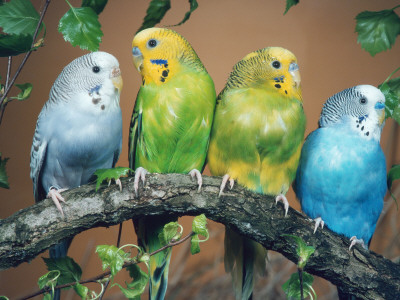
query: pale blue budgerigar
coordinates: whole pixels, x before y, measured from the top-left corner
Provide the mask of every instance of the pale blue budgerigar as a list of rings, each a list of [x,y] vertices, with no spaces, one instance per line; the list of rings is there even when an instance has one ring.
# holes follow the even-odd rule
[[[77,58],[65,67],[52,86],[49,97],[38,117],[31,150],[30,175],[33,181],[34,198],[36,202],[48,197],[52,199],[63,217],[64,215],[60,202],[64,202],[64,198],[60,195],[60,191],[88,183],[97,169],[114,167],[119,157],[122,145],[122,118],[119,103],[122,79],[118,61],[113,55],[105,52],[94,52]],[[67,250],[72,238],[68,238],[50,249],[50,257],[54,258],[66,256]]]
[[[379,143],[385,118],[385,97],[379,89],[369,85],[360,85],[345,90],[336,94],[328,99],[323,107],[319,122],[319,128],[311,133],[307,138],[303,146],[299,165],[294,186],[295,192],[301,203],[302,210],[310,217],[316,221],[314,233],[320,225],[325,225],[333,231],[351,239],[350,250],[357,242],[365,247],[369,246],[377,222],[383,208],[383,200],[387,189],[386,184],[386,163],[384,154]],[[340,299],[354,299],[351,295],[345,294],[338,288]]]

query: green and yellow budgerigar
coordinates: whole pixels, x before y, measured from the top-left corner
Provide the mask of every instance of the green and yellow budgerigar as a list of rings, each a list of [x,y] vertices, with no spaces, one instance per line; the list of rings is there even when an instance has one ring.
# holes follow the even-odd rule
[[[304,136],[306,120],[302,105],[302,96],[300,86],[300,77],[296,57],[288,50],[278,47],[270,47],[250,53],[235,65],[225,87],[218,96],[208,155],[208,161],[211,173],[215,175],[224,176],[221,186],[220,195],[229,181],[231,188],[235,181],[251,190],[262,194],[277,195],[276,200],[284,201],[286,213],[288,208],[288,202],[284,195],[288,190],[291,183],[294,179],[300,156],[301,146]],[[231,272],[233,277],[236,299],[251,299],[253,288],[253,278],[256,273],[263,273],[265,266],[266,251],[260,244],[240,236],[227,227],[225,238],[225,268],[227,272]]]
[[[129,145],[129,161],[130,167],[135,169],[135,189],[137,193],[139,179],[144,180],[146,172],[167,173],[188,173],[197,178],[199,190],[202,184],[201,173],[204,167],[216,100],[214,83],[190,44],[180,35],[176,32],[168,29],[150,28],[140,32],[133,38],[132,49],[134,63],[142,77],[142,85],[137,96],[136,102],[131,121]],[[147,216],[134,222],[140,245],[150,253],[162,247],[158,236],[167,222],[176,221],[176,218]],[[151,257],[150,262],[150,299],[163,299],[167,288],[168,270],[171,253],[171,248]]]

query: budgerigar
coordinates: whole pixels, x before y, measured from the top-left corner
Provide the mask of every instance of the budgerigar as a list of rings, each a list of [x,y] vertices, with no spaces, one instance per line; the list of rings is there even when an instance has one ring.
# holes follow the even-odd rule
[[[220,191],[222,193],[228,180],[232,188],[234,181],[260,194],[278,195],[276,199],[284,201],[286,213],[288,208],[288,203],[284,195],[288,190],[291,183],[294,179],[300,155],[301,145],[304,136],[306,119],[303,110],[299,71],[296,58],[290,51],[279,47],[268,47],[249,54],[235,65],[225,87],[218,97],[208,156],[208,162],[212,174],[224,176]],[[238,235],[227,227],[225,238],[225,270],[232,273],[236,299],[248,300],[252,295],[255,273],[264,273],[265,265],[266,251],[260,244]]]
[[[122,145],[122,120],[119,102],[122,85],[121,73],[117,59],[110,54],[103,52],[94,52],[75,59],[65,67],[52,86],[49,97],[38,117],[31,150],[30,175],[33,181],[33,186],[35,201],[38,202],[46,197],[51,197],[62,215],[59,216],[65,216],[59,201],[64,202],[64,198],[60,195],[60,191],[88,183],[96,169],[113,167],[118,159]],[[50,256],[54,258],[66,256],[72,237],[50,248]],[[59,294],[55,298],[59,298]]]
[[[212,80],[195,52],[188,42],[181,35],[169,29],[151,28],[139,32],[134,38],[132,44],[133,59],[135,66],[142,76],[142,84],[137,97],[130,128],[129,155],[130,168],[135,169],[135,187],[136,193],[140,177],[144,181],[144,177],[147,172],[168,173],[189,173],[196,178],[200,189],[201,185],[201,172],[204,167],[216,100],[215,88]],[[167,222],[176,221],[176,218],[148,216],[134,222],[140,245],[148,252],[152,252],[162,247],[158,236]],[[171,254],[170,248],[150,258],[150,299],[164,299],[167,287],[169,263]]]
[[[294,187],[303,211],[310,217],[316,221],[314,233],[319,226],[324,224],[333,231],[351,239],[350,249],[357,243],[368,246],[375,230],[376,224],[383,207],[383,199],[386,192],[386,164],[384,155],[379,143],[385,117],[385,98],[378,88],[368,85],[360,85],[345,90],[329,98],[324,105],[319,121],[319,128],[311,133],[307,138],[303,147]]]

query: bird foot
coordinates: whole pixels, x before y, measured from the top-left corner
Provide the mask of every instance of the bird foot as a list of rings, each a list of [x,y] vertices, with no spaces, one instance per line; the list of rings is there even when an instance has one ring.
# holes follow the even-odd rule
[[[315,234],[319,226],[321,226],[321,229],[323,229],[324,225],[325,222],[323,221],[321,217],[319,217],[315,219],[312,220],[315,221],[314,233],[313,231],[314,235]]]
[[[363,245],[361,246],[366,249],[367,249],[367,246],[365,244],[363,239],[358,239],[356,238],[358,237],[354,236],[350,238],[351,243],[349,249],[350,252],[351,248],[357,244]]]
[[[201,173],[196,169],[194,169],[190,171],[189,174],[192,178],[193,179],[197,178],[198,188],[198,192],[200,192],[202,185],[202,178]]]
[[[232,189],[234,185],[234,179],[232,178],[227,174],[223,176],[222,182],[220,187],[219,198],[222,195],[223,191],[225,188],[226,184],[228,181],[229,179],[229,183],[230,189]]]
[[[62,197],[60,193],[67,190],[68,189],[58,189],[54,187],[50,187],[49,191],[47,195],[47,198],[51,198],[53,202],[57,208],[60,212],[63,218],[64,216],[64,215],[62,207],[60,203],[61,202],[65,203],[65,199]]]
[[[284,194],[279,194],[275,199],[276,205],[279,201],[283,201],[282,202],[284,206],[285,212],[285,218],[287,215],[289,207],[289,203],[287,199]]]
[[[145,183],[145,175],[150,173],[145,169],[141,167],[140,167],[135,170],[134,187],[136,198],[138,195],[138,190],[140,178],[142,181],[144,185]]]
[[[119,178],[115,180],[115,184],[118,185],[120,192],[122,192],[122,184],[120,179]],[[111,180],[108,181],[108,186],[110,186],[111,182]]]

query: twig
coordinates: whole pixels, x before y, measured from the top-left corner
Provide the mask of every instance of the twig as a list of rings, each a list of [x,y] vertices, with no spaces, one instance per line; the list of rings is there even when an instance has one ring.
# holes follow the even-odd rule
[[[55,286],[54,289],[60,289],[64,288],[71,287],[78,283],[80,284],[91,283],[96,282],[110,275],[112,271],[106,271],[94,277],[77,282],[73,282]],[[190,238],[195,234],[192,230],[190,233],[181,239],[176,241],[172,240],[166,245],[155,251],[149,254],[149,256],[152,256],[166,249],[180,244],[184,242]],[[42,289],[26,296],[19,298],[21,300],[29,299],[34,297],[51,291],[51,287],[46,287]],[[125,263],[121,268],[125,268],[129,266],[134,265],[139,263],[139,261],[130,261],[132,262]]]
[[[26,54],[16,72],[8,85],[6,84],[4,93],[1,97],[0,102],[0,125],[3,118],[3,115],[6,107],[9,101],[5,101],[8,94],[11,88],[14,84],[16,79],[19,75],[26,62],[33,50],[35,45],[35,41],[37,36],[44,17],[51,0],[46,0],[46,2],[42,11],[40,17],[39,21],[34,33],[32,41],[31,48]]]

